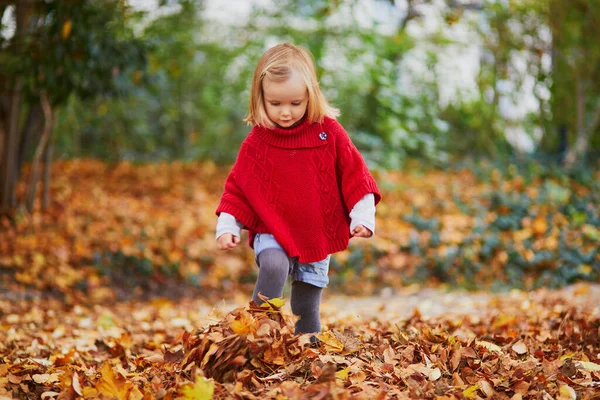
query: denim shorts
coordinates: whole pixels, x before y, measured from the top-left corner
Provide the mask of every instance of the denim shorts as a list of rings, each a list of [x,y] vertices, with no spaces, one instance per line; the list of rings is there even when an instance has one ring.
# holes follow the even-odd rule
[[[331,256],[329,254],[324,260],[308,263],[299,263],[297,258],[290,259],[292,267],[291,272],[292,282],[299,281],[307,283],[324,289],[329,283],[328,273],[330,260]],[[285,252],[285,251],[271,234],[255,234],[253,245],[255,253],[255,260],[257,260],[259,255],[263,250],[270,249],[280,249]]]

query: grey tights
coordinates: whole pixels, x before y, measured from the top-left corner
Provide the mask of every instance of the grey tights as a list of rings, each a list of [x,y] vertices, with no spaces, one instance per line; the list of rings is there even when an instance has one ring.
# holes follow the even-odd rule
[[[290,259],[284,251],[279,249],[266,249],[261,252],[258,257],[259,271],[257,281],[254,290],[252,299],[259,304],[263,303],[258,297],[258,292],[269,298],[281,297],[286,280],[292,269],[292,264]],[[295,329],[296,334],[319,332],[321,330],[320,319],[320,305],[322,288],[303,282],[297,281],[292,284],[291,299],[291,306],[292,312],[300,319],[296,322]]]

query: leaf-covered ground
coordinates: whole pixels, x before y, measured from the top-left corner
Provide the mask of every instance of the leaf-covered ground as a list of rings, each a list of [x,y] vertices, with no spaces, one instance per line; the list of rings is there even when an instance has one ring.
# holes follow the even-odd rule
[[[256,274],[252,250],[244,243],[236,252],[224,253],[216,249],[214,236],[215,212],[228,170],[208,162],[135,165],[124,162],[112,166],[96,160],[82,159],[57,162],[53,165],[50,192],[51,202],[47,210],[30,215],[18,213],[13,216],[14,225],[8,218],[0,218],[0,289],[53,292],[75,302],[81,294],[96,302],[113,301],[149,292],[168,296],[169,292],[182,290],[168,285],[177,279],[205,294],[250,290]],[[557,287],[581,280],[600,282],[600,172],[589,171],[587,180],[577,180],[566,175],[538,169],[505,172],[490,170],[422,171],[415,169],[374,173],[384,197],[377,210],[377,234],[370,240],[352,239],[349,251],[337,253],[332,262],[332,285],[350,294],[376,294],[381,287],[403,287],[409,282],[447,283],[475,288],[497,286],[544,287],[550,285]],[[19,196],[26,190],[21,185]]]
[[[316,345],[306,336],[293,336],[293,316],[278,301],[263,309],[247,303],[256,273],[252,251],[245,245],[230,253],[216,251],[214,236],[215,210],[227,170],[209,163],[141,165],[123,163],[111,166],[92,160],[63,161],[54,165],[49,209],[0,220],[0,398],[107,398],[130,399],[157,398],[323,398],[350,399],[404,398],[591,399],[600,394],[600,255],[597,244],[600,239],[600,178],[583,183],[566,177],[522,176],[503,177],[496,171],[484,182],[473,171],[376,174],[386,201],[378,208],[377,235],[373,240],[354,241],[350,249],[334,256],[330,285],[323,303],[324,328]],[[561,290],[511,291],[503,295],[445,290],[475,283],[483,288],[519,285],[525,288],[546,282],[558,285],[584,279],[595,281]],[[337,297],[341,294],[365,295],[379,294],[375,297]],[[427,283],[425,287],[408,284],[416,280]]]
[[[41,299],[25,301],[0,299],[0,398],[116,398],[121,399],[164,398],[225,398],[269,399],[302,398],[372,399],[403,398],[468,399],[593,399],[600,393],[600,286],[580,284],[560,291],[510,292],[503,295],[406,289],[392,296],[365,299],[327,295],[323,304],[324,327],[317,344],[311,344],[308,335],[294,336],[290,309],[275,300],[272,306],[263,308],[243,303],[243,296],[218,304],[208,304],[203,299],[132,301],[108,305],[68,305],[57,300]]]

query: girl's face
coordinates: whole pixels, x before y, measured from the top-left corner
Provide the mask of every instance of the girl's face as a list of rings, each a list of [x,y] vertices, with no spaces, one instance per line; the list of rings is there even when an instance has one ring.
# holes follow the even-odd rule
[[[264,105],[268,116],[271,121],[277,125],[284,128],[291,127],[303,117],[307,109],[308,101],[308,95],[307,88],[300,75],[293,68],[287,81],[279,82],[272,81],[268,79],[264,79],[262,83],[263,91]]]

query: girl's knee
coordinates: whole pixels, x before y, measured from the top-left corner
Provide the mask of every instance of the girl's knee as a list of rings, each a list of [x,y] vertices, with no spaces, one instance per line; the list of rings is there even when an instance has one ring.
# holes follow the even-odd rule
[[[290,269],[290,261],[288,256],[283,250],[279,249],[264,249],[258,256],[257,261],[259,266],[261,270],[267,270],[270,272],[274,272],[278,271],[285,272],[289,275]]]

